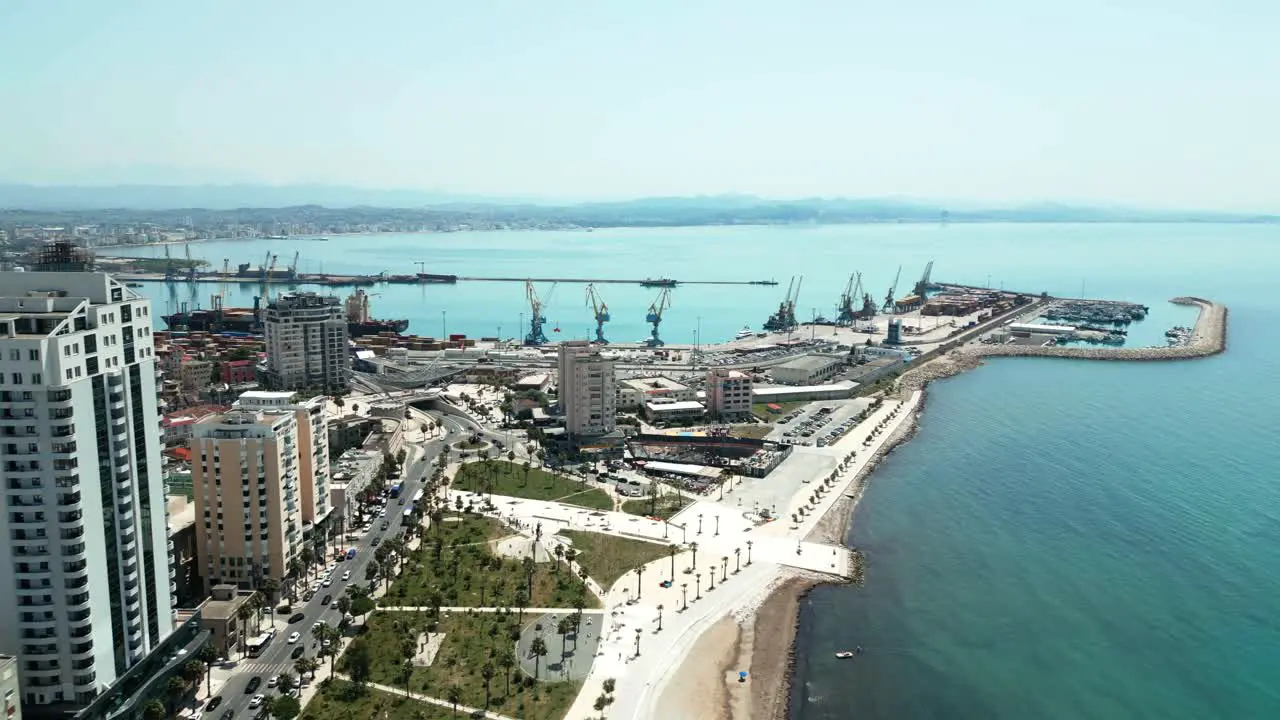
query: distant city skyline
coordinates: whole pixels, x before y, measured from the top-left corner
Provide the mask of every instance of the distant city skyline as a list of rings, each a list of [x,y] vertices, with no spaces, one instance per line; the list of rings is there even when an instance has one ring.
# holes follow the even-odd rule
[[[1270,30],[1280,24],[1280,7],[1252,0],[1216,7],[1186,0],[1122,4],[1085,0],[1065,7],[992,0],[966,4],[921,0],[908,8],[887,3],[658,0],[647,3],[377,1],[357,4],[321,0],[297,6],[236,0],[197,7],[147,0],[41,2],[11,0],[0,5],[0,63],[8,111],[0,117],[0,182],[69,185],[325,185],[564,203],[649,197],[739,194],[785,199],[813,197],[910,198],[957,204],[1008,205],[1052,201],[1090,205],[1272,212],[1280,179],[1280,145],[1266,141],[1280,121],[1280,94],[1273,89],[1280,58]]]

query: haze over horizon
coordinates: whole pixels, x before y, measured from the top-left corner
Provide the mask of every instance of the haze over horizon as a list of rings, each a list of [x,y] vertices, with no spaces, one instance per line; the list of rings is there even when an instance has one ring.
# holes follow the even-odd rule
[[[769,198],[842,197],[931,199],[994,205],[1042,202],[1273,212],[1280,179],[1280,144],[1264,142],[1280,122],[1280,94],[1273,89],[1280,61],[1270,29],[1280,25],[1280,7],[1255,1],[1209,7],[1186,0],[1113,4],[1089,0],[1056,9],[1000,0],[965,5],[925,0],[911,6],[815,1],[778,6],[761,0],[645,3],[487,2],[252,3],[240,0],[199,7],[143,0],[113,2],[11,0],[0,5],[0,88],[12,109],[1,120],[0,182],[71,185],[321,185],[561,202],[744,193]]]

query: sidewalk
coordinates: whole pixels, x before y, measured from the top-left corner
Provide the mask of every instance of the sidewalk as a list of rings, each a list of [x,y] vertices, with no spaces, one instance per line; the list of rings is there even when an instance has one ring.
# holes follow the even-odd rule
[[[483,718],[497,720],[520,720],[516,718],[498,714],[491,711],[483,711],[479,708],[458,704],[455,708],[468,717],[474,714],[483,712]],[[407,696],[412,699],[450,709],[455,707],[445,700],[434,697],[411,692]],[[364,684],[387,693],[403,697],[407,695],[403,689],[369,682]],[[350,679],[338,672],[337,676],[342,679]]]
[[[515,612],[519,609],[512,607],[485,607],[452,606],[438,608],[443,612],[470,612],[491,613],[503,611],[510,612]],[[426,606],[390,606],[377,608],[382,611],[395,612],[429,612],[433,608]],[[523,608],[523,613],[544,614],[574,612],[573,608],[535,608]],[[582,611],[584,615],[589,614],[602,614],[605,610],[601,609],[584,608]]]

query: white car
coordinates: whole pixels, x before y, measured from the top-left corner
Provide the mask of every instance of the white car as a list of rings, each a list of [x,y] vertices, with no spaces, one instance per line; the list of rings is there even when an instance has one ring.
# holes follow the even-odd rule
[[[322,582],[323,587],[328,587],[332,585],[332,578],[328,577],[326,577]]]
[[[297,642],[300,638],[300,633],[295,631],[296,632],[291,633],[288,639],[288,644],[293,644]]]
[[[279,676],[272,676],[267,680],[267,685],[269,688],[273,688],[277,686],[279,682]]]
[[[344,581],[344,582],[349,580],[352,573],[348,570],[343,573],[342,577],[342,581]]]
[[[253,696],[248,707],[253,708],[257,708],[262,705],[265,699],[265,695],[260,694]]]

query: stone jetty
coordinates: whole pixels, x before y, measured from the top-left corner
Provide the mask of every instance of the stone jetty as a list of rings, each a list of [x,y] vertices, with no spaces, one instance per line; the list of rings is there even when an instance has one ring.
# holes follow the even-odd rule
[[[1138,348],[1039,346],[969,344],[951,350],[927,361],[903,374],[899,379],[897,389],[908,393],[924,388],[929,382],[959,374],[979,366],[983,357],[999,356],[1046,357],[1088,360],[1131,361],[1161,361],[1203,358],[1221,353],[1226,350],[1227,320],[1227,307],[1203,298],[1185,296],[1171,299],[1171,303],[1198,306],[1199,314],[1188,342],[1177,346]]]

